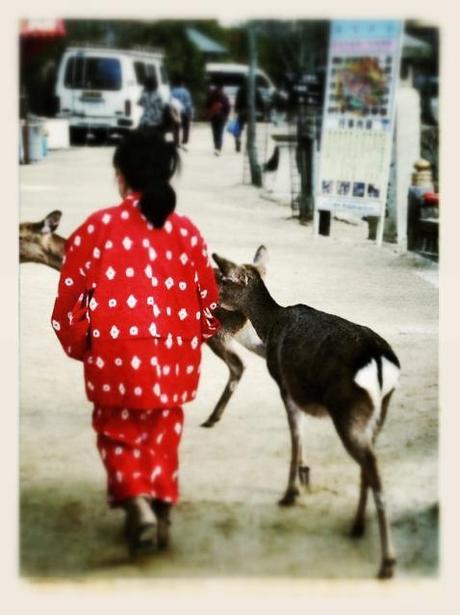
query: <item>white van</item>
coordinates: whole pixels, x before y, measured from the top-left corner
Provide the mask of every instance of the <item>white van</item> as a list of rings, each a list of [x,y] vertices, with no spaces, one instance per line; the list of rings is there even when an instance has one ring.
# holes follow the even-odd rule
[[[249,66],[244,64],[230,63],[207,63],[205,66],[206,79],[209,86],[214,86],[219,84],[223,84],[223,89],[229,100],[232,107],[234,106],[236,96],[238,89],[246,82],[249,72]],[[256,69],[256,86],[260,92],[266,104],[270,103],[276,91],[273,83],[266,73],[260,69]]]
[[[125,132],[138,126],[143,110],[138,104],[142,92],[145,78],[153,76],[157,79],[159,92],[166,103],[170,101],[170,89],[163,61],[165,55],[159,51],[120,50],[94,47],[71,47],[64,52],[58,71],[55,91],[58,109],[57,116],[69,120],[73,138],[89,131],[102,133],[106,135]]]

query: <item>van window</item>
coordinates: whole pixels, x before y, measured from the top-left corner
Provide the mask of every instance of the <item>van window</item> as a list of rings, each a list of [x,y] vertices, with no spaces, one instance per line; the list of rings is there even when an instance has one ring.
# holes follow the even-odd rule
[[[161,64],[160,70],[162,83],[166,85],[169,83],[168,74],[166,68],[162,65]]]
[[[215,85],[221,84],[225,86],[233,86],[240,87],[246,80],[246,75],[240,73],[222,72],[210,72],[209,75],[209,80],[210,84]]]
[[[136,77],[137,83],[143,85],[144,85],[146,76],[146,68],[144,63],[139,61],[135,61],[137,62],[134,62],[134,66]]]
[[[268,81],[265,77],[261,75],[257,75],[256,78],[256,87],[263,88],[270,88],[270,85]]]
[[[76,56],[69,58],[67,63],[64,81],[65,87],[73,89],[121,90],[121,68],[120,61],[115,58],[89,57],[82,56]]]

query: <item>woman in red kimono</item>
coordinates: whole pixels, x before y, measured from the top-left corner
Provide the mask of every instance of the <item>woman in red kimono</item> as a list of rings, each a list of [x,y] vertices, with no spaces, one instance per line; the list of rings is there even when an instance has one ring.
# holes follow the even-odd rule
[[[67,355],[83,362],[87,397],[94,405],[92,424],[97,434],[97,446],[108,475],[108,501],[111,506],[122,506],[126,511],[126,533],[131,553],[149,550],[156,544],[161,549],[168,545],[171,506],[178,500],[178,448],[183,426],[182,405],[195,399],[199,379],[202,342],[217,332],[219,324],[213,314],[218,302],[218,290],[203,238],[190,219],[175,213],[176,196],[169,182],[176,169],[178,159],[175,147],[155,131],[132,132],[117,148],[114,155],[114,165],[122,201],[119,205],[96,211],[68,238],[52,320],[52,325]]]

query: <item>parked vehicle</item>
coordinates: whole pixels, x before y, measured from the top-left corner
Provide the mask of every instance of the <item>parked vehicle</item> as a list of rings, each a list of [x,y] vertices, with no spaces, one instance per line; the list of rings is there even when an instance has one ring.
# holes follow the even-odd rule
[[[209,86],[223,84],[223,88],[230,101],[231,106],[233,107],[238,89],[245,83],[249,73],[249,66],[244,64],[230,63],[206,63],[205,68],[206,78]],[[275,94],[276,89],[273,83],[267,74],[262,69],[257,69],[256,74],[256,85],[268,109]]]
[[[92,47],[71,47],[66,50],[60,62],[55,90],[58,110],[56,116],[70,120],[71,134],[74,140],[89,131],[107,136],[136,128],[139,123],[143,110],[138,104],[146,77],[154,76],[158,83],[158,89],[165,102],[170,102],[170,89],[167,75],[164,65],[164,54],[160,51],[122,50]]]

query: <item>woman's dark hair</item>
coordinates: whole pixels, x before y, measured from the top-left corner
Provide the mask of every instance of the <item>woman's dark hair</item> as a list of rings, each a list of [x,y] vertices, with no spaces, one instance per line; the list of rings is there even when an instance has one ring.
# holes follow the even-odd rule
[[[118,146],[115,151],[113,159],[114,167],[123,175],[128,186],[133,190],[141,194],[140,203],[140,210],[147,219],[156,228],[162,228],[168,216],[174,211],[176,203],[176,195],[169,181],[174,174],[179,163],[179,157],[174,143],[165,141],[164,136],[154,128],[131,131]]]

